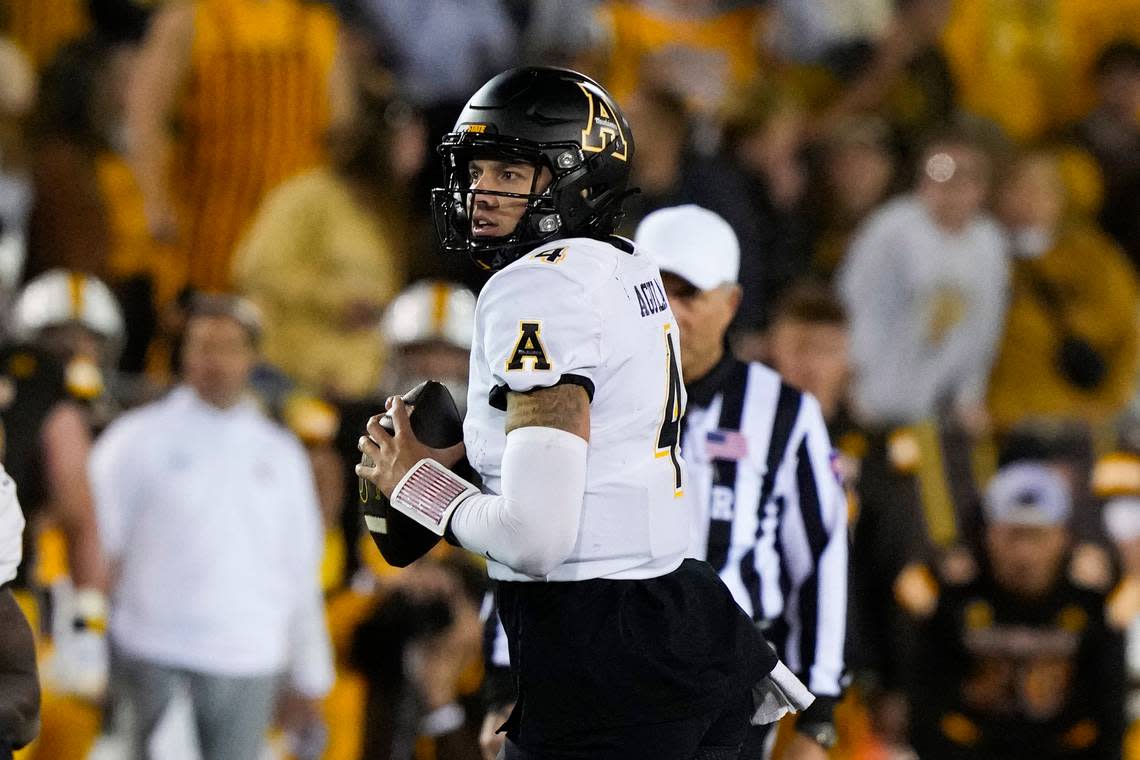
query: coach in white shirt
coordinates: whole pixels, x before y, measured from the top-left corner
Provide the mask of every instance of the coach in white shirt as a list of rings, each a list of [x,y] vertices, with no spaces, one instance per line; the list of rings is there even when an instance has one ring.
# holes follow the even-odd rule
[[[217,295],[199,300],[188,322],[182,354],[184,383],[163,399],[123,415],[98,440],[90,461],[101,540],[114,568],[110,622],[113,698],[129,707],[134,758],[146,758],[146,745],[179,685],[191,694],[200,749],[205,760],[247,760],[256,756],[282,687],[314,701],[331,687],[333,671],[319,583],[322,527],[310,466],[301,444],[289,433],[266,418],[246,395],[247,380],[257,358],[258,323],[246,301]]]

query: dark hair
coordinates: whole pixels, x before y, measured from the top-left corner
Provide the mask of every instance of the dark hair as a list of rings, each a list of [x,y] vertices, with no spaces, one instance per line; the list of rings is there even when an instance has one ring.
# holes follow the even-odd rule
[[[1098,56],[1094,64],[1093,71],[1097,78],[1101,78],[1122,69],[1132,69],[1140,71],[1140,46],[1130,40],[1117,40],[1106,46]]]
[[[832,289],[823,283],[812,280],[793,284],[777,301],[772,315],[771,324],[775,324],[781,321],[793,321],[844,327],[848,324],[847,314],[843,305]]]
[[[64,44],[44,68],[39,79],[37,104],[29,120],[29,133],[32,138],[62,137],[90,148],[99,148],[103,142],[94,118],[93,100],[99,80],[105,73],[110,49],[100,38],[90,35]]]
[[[1090,431],[1083,423],[1058,419],[1030,418],[1019,423],[999,439],[998,468],[1020,461],[1037,461],[1048,462],[1089,460],[1092,455],[1093,443]]]
[[[259,311],[253,303],[247,299],[233,294],[211,293],[196,293],[190,301],[187,313],[187,324],[196,317],[228,318],[237,323],[246,331],[252,345],[256,347],[260,344],[263,328]]]
[[[149,0],[88,0],[87,4],[90,17],[94,26],[106,41],[113,44],[136,44],[142,41],[146,34],[154,4]]]
[[[391,154],[393,129],[417,117],[408,103],[388,94],[382,95],[370,92],[359,94],[359,107],[357,117],[348,123],[332,127],[325,136],[326,149],[335,168],[343,177],[385,187],[390,179],[384,175],[386,164]]]

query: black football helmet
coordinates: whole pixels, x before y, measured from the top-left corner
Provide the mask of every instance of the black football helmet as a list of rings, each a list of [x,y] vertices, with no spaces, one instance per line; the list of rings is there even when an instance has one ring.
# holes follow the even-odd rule
[[[546,240],[580,236],[600,239],[613,233],[620,221],[634,150],[631,128],[610,95],[595,81],[572,70],[547,67],[524,67],[503,72],[486,83],[466,104],[453,131],[443,138],[440,148],[446,187],[432,190],[432,210],[439,238],[445,250],[466,252],[482,267],[493,271],[502,268]],[[470,188],[468,162],[475,158],[521,160],[550,170],[553,180],[540,194],[533,183],[529,194],[479,190],[478,194],[526,199],[526,210],[511,234],[493,238],[475,238],[470,227],[474,192]]]

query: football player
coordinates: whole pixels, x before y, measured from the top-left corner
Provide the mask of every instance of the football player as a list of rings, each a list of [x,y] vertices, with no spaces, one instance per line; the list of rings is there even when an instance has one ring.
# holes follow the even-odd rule
[[[506,723],[505,758],[735,758],[750,719],[769,718],[796,702],[775,689],[778,710],[755,710],[753,685],[781,680],[787,672],[707,563],[686,559],[688,517],[681,505],[685,479],[678,443],[685,402],[676,328],[655,263],[629,241],[612,235],[620,218],[635,147],[629,125],[609,94],[593,80],[567,69],[521,68],[500,74],[475,93],[440,146],[447,186],[433,192],[433,211],[444,248],[467,253],[492,274],[477,301],[463,446],[431,450],[414,438],[403,399],[387,402],[396,434],[388,435],[374,416],[358,446],[375,464],[356,467],[401,513],[487,559],[490,576],[499,581],[498,600],[518,685],[517,705]],[[465,454],[484,482],[481,491],[447,469]],[[783,684],[802,691],[794,677]]]

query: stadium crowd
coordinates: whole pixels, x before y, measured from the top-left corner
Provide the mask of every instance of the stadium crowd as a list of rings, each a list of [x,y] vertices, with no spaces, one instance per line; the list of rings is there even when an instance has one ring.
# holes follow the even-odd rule
[[[739,240],[741,298],[727,340],[738,358],[765,362],[819,401],[849,504],[850,551],[845,693],[836,714],[835,758],[1140,757],[1140,0],[0,0],[0,460],[15,482],[27,521],[23,564],[10,586],[36,635],[42,694],[38,738],[15,757],[42,760],[130,758],[131,736],[146,737],[160,758],[267,757],[340,760],[488,758],[502,684],[486,677],[485,577],[476,557],[444,548],[404,571],[386,566],[360,523],[355,440],[387,396],[437,378],[464,400],[478,268],[439,251],[428,200],[441,175],[434,149],[469,95],[492,74],[520,63],[568,66],[602,81],[626,110],[638,146],[622,235],[655,210],[692,203],[722,216]]]

